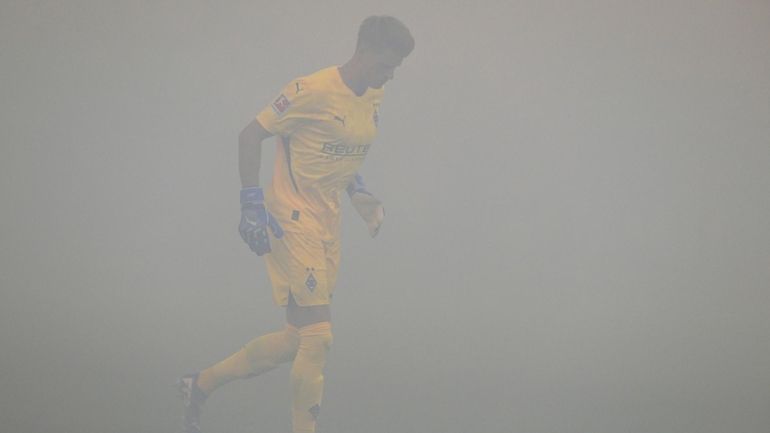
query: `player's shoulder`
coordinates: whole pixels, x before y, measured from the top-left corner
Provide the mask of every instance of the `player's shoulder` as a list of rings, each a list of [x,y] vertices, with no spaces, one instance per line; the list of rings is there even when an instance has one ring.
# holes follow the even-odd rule
[[[307,75],[296,78],[287,86],[297,93],[306,92],[310,94],[322,95],[334,92],[338,86],[336,73],[338,74],[336,66],[331,66],[319,70]]]
[[[295,110],[301,110],[310,111],[317,110],[325,104],[333,81],[332,68],[325,68],[309,74],[297,77],[289,81],[283,88],[281,93],[273,103],[273,108],[280,116],[291,107]]]

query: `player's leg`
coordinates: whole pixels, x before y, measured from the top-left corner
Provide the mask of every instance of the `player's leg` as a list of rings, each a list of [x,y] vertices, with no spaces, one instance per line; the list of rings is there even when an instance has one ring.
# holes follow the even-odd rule
[[[315,252],[314,261],[299,268],[287,302],[287,321],[298,328],[300,339],[299,349],[292,365],[291,377],[292,397],[292,422],[294,433],[313,433],[320,410],[323,393],[324,379],[323,371],[325,366],[326,357],[332,343],[330,299],[336,277],[336,270],[339,257],[339,249],[330,249],[327,241],[312,245]]]
[[[323,373],[327,354],[332,342],[331,322],[325,321],[299,327],[300,341],[299,349],[292,365],[290,379],[292,394],[292,424],[294,433],[311,433],[315,432],[316,423],[321,407],[324,383],[324,377]]]
[[[288,325],[281,331],[261,336],[250,342],[241,349],[222,361],[198,373],[185,376],[180,380],[180,390],[185,399],[185,414],[184,418],[185,432],[192,433],[199,433],[199,419],[201,407],[207,396],[219,387],[235,379],[251,377],[265,372],[284,362],[293,360],[299,346],[299,333],[296,326]],[[287,249],[282,241],[272,238],[273,251],[265,256],[269,275],[273,285],[274,296],[277,301],[289,294],[289,269],[286,264],[291,262]]]
[[[266,372],[273,369],[282,363],[293,360],[298,350],[300,338],[296,327],[287,324],[286,329],[259,337],[251,341],[229,357],[198,373],[186,375],[179,380],[179,390],[184,402],[185,411],[183,420],[185,433],[200,433],[200,414],[202,406],[208,396],[219,387],[233,380],[252,377]]]
[[[251,341],[227,358],[200,372],[197,382],[197,385],[205,395],[209,395],[219,387],[233,380],[253,377],[271,370],[275,368],[282,363],[290,361],[295,357],[299,343],[299,331],[293,326],[289,325],[283,330],[261,336]]]
[[[246,344],[243,348],[222,361],[200,372],[197,381],[197,385],[206,396],[222,385],[233,380],[255,376],[270,370],[282,363],[293,360],[299,345],[299,334],[296,326],[287,325],[286,329],[259,337]],[[287,236],[281,239],[271,238],[273,249],[271,253],[265,256],[268,273],[272,283],[276,300],[283,297],[287,296],[291,284],[290,273],[294,268],[290,265],[294,262],[285,242],[290,242],[292,237],[288,232]]]

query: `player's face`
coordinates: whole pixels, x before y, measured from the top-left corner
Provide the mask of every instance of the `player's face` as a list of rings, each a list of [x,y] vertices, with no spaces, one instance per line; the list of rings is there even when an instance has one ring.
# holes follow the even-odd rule
[[[375,51],[370,51],[366,57],[368,66],[366,75],[368,86],[379,89],[388,81],[394,78],[394,73],[396,68],[401,65],[403,58],[392,50],[387,49],[381,52]]]

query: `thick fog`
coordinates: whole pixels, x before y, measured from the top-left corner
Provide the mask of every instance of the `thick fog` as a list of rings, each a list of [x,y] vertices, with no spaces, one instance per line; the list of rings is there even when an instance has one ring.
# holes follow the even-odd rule
[[[361,171],[388,213],[376,240],[344,200],[342,265],[332,308],[335,343],[328,357],[320,433],[762,433],[770,428],[770,4],[766,0],[664,1],[368,1],[2,1],[0,9],[0,432],[120,433],[181,431],[182,407],[173,384],[180,375],[207,367],[259,335],[282,328],[285,312],[274,305],[264,264],[239,238],[237,134],[292,78],[349,60],[359,24],[369,14],[392,14],[411,28],[417,46],[385,88],[378,136]],[[289,432],[289,369],[285,366],[264,376],[224,386],[207,401],[202,420],[204,432]],[[264,145],[262,181],[269,182],[274,145],[272,139]]]

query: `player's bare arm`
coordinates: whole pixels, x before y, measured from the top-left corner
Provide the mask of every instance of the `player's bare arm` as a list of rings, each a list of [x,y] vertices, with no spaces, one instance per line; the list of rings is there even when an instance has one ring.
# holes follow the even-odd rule
[[[272,136],[255,118],[243,129],[239,135],[239,170],[242,187],[254,187],[259,186],[259,174],[261,159],[261,147],[264,140]]]
[[[264,140],[272,135],[257,120],[253,120],[239,135],[239,169],[242,185],[240,196],[241,208],[241,220],[239,226],[239,232],[242,238],[252,251],[261,256],[271,252],[270,242],[267,230],[271,230],[276,238],[282,238],[283,230],[278,222],[265,207],[263,190],[259,186],[259,171],[261,160],[261,147]]]

